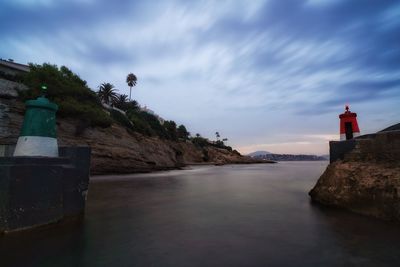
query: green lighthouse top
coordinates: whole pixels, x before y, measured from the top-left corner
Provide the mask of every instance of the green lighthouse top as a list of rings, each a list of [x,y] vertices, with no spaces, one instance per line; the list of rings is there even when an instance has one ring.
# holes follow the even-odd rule
[[[55,114],[58,109],[58,105],[49,101],[45,95],[46,86],[44,89],[42,86],[43,95],[33,100],[29,100],[25,102],[26,106],[26,111],[23,124],[21,130],[20,136],[34,136],[49,137],[56,138],[56,118]]]
[[[55,111],[59,110],[58,109],[58,105],[49,101],[46,97],[42,96],[34,100],[29,100],[25,102],[27,108],[38,108],[47,109]]]
[[[47,92],[47,87],[46,85],[42,85],[41,87],[42,91],[42,96],[41,96],[34,100],[29,100],[25,102],[27,108],[40,108],[47,109],[55,111],[59,110],[58,109],[58,105],[49,101],[45,96]]]

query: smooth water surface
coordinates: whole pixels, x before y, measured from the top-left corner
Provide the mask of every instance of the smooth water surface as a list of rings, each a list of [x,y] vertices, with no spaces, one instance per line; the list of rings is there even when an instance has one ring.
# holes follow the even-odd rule
[[[327,162],[286,162],[275,164],[208,166],[196,167],[186,170],[134,175],[92,177],[90,186],[85,219],[81,222],[73,222],[0,237],[0,266],[218,266],[400,266],[400,226],[337,210],[328,209],[311,203],[307,194],[326,167]]]

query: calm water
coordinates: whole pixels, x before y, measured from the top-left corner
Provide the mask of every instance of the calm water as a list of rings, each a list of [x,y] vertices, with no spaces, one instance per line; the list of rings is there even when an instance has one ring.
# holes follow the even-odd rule
[[[63,225],[0,237],[0,266],[193,266],[400,266],[400,226],[375,220],[341,211],[328,209],[311,204],[307,193],[325,168],[327,162],[290,162],[271,165],[234,165],[218,167],[197,167],[189,170],[137,175],[92,177],[84,222],[70,222]]]

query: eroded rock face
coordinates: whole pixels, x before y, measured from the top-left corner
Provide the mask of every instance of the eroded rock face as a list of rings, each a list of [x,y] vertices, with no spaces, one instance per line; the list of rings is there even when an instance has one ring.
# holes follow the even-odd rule
[[[18,92],[20,91],[24,91],[28,89],[26,86],[20,83],[15,82],[0,78],[0,97],[5,98],[17,98],[18,96]]]
[[[255,160],[227,150],[210,147],[203,149],[195,146],[189,142],[175,142],[154,137],[149,137],[133,132],[129,132],[124,128],[116,124],[104,129],[100,128],[88,128],[77,136],[76,134],[79,121],[70,119],[57,118],[57,127],[58,141],[60,146],[67,145],[88,145],[92,147],[91,172],[95,174],[144,172],[158,170],[174,169],[188,164],[199,163],[213,163],[217,164],[238,163],[250,163]],[[16,144],[23,119],[23,114],[25,109],[23,103],[14,99],[4,99],[0,98],[0,115],[2,119],[0,125],[0,144]]]
[[[24,105],[15,99],[6,99],[0,97],[0,144],[16,144],[19,134],[23,119]]]
[[[361,140],[357,140],[355,149],[345,155],[344,159],[336,161],[330,164],[325,171],[309,194],[314,201],[324,204],[344,208],[354,212],[383,219],[400,221],[400,131],[394,131],[392,132],[378,133],[372,138]]]

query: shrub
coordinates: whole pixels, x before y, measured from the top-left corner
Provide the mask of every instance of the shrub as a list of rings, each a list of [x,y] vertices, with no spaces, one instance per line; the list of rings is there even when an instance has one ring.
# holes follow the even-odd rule
[[[41,94],[41,87],[43,84],[47,85],[47,97],[52,101],[59,105],[59,109],[58,114],[62,117],[85,117],[89,122],[91,126],[109,127],[111,125],[112,121],[109,115],[104,112],[100,102],[95,93],[87,85],[86,81],[83,80],[66,67],[62,66],[60,69],[55,65],[45,63],[42,65],[30,64],[30,72],[23,76],[23,83],[30,88],[29,91],[21,92],[20,97],[23,100],[35,98]]]
[[[190,133],[189,133],[184,125],[180,125],[177,129],[177,134],[178,138],[180,138],[184,140],[188,140],[190,135]]]
[[[129,111],[128,113],[127,111],[128,118],[129,118],[133,125],[133,130],[137,132],[141,133],[147,136],[151,136],[155,135],[154,131],[153,131],[148,123],[142,118],[138,112],[133,111]]]
[[[153,131],[155,135],[159,136],[161,138],[167,139],[168,137],[168,133],[166,129],[162,126],[157,117],[151,114],[144,111],[140,111],[139,113],[138,111],[138,116],[142,118],[142,120],[146,121],[150,127]]]
[[[132,124],[130,120],[123,114],[120,112],[115,110],[111,110],[110,113],[112,119],[122,126],[133,130],[134,129]]]
[[[140,110],[140,108],[138,103],[136,100],[128,101],[124,102],[124,96],[127,96],[125,95],[119,95],[117,100],[114,104],[114,106],[124,111],[134,111],[139,112]]]
[[[218,148],[225,149],[229,151],[232,151],[232,147],[228,146],[225,145],[224,141],[218,140],[216,141],[211,145]]]
[[[171,140],[175,140],[175,142],[178,138],[177,133],[176,123],[175,122],[171,120],[172,121],[165,121],[163,125],[165,129],[167,136],[167,138]]]
[[[197,146],[202,148],[208,146],[209,144],[208,140],[202,137],[193,137],[195,138],[191,138],[193,139],[191,140],[193,144]]]

